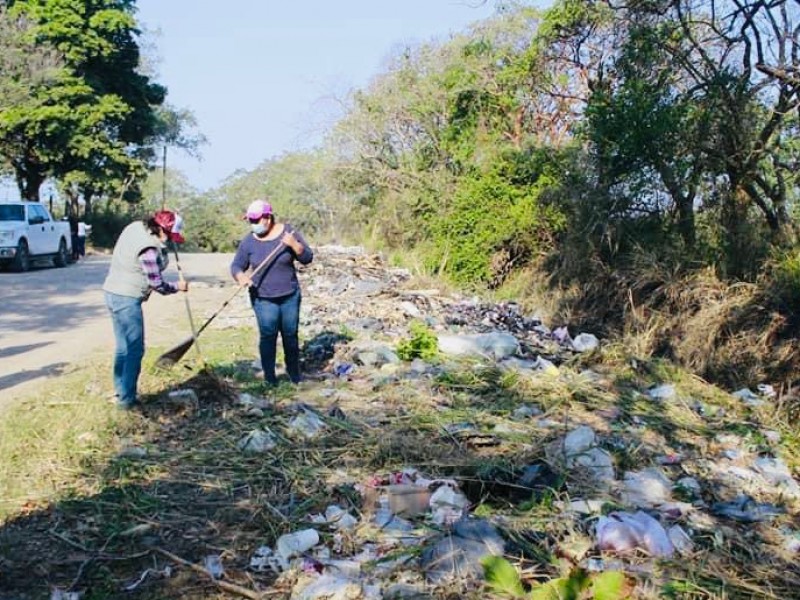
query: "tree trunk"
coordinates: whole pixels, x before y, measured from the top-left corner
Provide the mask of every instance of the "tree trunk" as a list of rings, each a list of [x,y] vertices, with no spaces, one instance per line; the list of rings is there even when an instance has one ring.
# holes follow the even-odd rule
[[[689,250],[695,248],[696,238],[695,217],[692,197],[686,197],[682,196],[676,201],[678,212],[678,231],[684,243]]]
[[[38,202],[40,199],[39,191],[41,186],[45,179],[45,177],[43,173],[29,171],[22,174],[17,174],[17,181],[20,193],[22,199],[28,201],[33,201]]]

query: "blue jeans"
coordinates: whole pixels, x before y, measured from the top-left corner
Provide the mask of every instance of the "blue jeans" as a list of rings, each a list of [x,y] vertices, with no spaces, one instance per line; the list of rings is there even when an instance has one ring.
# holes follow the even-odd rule
[[[277,340],[278,332],[281,335],[287,374],[293,383],[297,383],[301,380],[300,371],[300,357],[298,333],[301,293],[299,289],[287,296],[276,298],[252,298],[252,303],[259,329],[259,348],[264,378],[269,384],[277,384],[275,371]]]
[[[136,402],[138,378],[140,374],[142,361],[145,347],[144,340],[144,321],[142,307],[142,299],[119,295],[105,292],[105,301],[111,315],[116,343],[116,348],[113,372],[115,392],[121,405],[128,407]]]

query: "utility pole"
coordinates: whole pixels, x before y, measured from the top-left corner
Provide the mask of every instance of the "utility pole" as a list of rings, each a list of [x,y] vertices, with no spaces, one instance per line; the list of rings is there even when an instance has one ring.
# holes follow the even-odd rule
[[[166,174],[167,156],[167,146],[165,143],[163,147],[162,164],[162,195],[161,210],[166,210],[165,204],[166,202],[166,180],[167,172]]]

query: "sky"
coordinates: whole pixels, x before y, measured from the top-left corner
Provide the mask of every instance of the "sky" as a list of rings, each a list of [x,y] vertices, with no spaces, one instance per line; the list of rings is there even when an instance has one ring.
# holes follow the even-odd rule
[[[196,189],[207,192],[239,169],[251,170],[264,161],[288,152],[311,148],[320,142],[324,131],[340,112],[341,102],[350,90],[366,87],[372,77],[382,72],[391,52],[407,44],[426,42],[465,30],[469,24],[495,14],[495,0],[281,0],[139,0],[137,17],[144,30],[143,50],[152,63],[155,81],[168,87],[168,104],[193,111],[201,131],[208,139],[199,161],[173,149],[168,152],[168,167],[181,170]]]

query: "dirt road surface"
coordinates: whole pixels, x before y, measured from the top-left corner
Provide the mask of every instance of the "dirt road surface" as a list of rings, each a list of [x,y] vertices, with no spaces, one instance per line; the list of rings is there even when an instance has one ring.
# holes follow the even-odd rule
[[[110,262],[110,255],[93,255],[65,268],[37,267],[26,273],[0,272],[0,413],[16,399],[30,394],[47,379],[56,377],[74,364],[98,354],[111,355],[114,350],[114,338],[110,318],[105,307],[102,287]],[[223,303],[236,289],[228,273],[232,254],[180,254],[183,275],[190,281],[189,299],[197,327]],[[147,346],[170,347],[191,335],[183,294],[163,296],[154,293],[144,306],[146,338]],[[173,254],[165,276],[169,281],[178,280]]]

